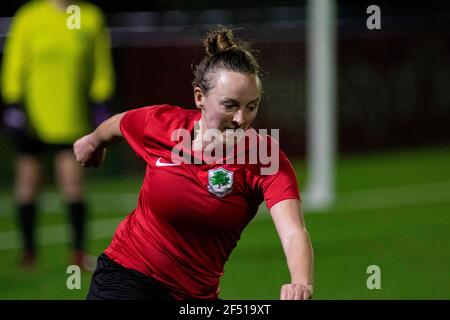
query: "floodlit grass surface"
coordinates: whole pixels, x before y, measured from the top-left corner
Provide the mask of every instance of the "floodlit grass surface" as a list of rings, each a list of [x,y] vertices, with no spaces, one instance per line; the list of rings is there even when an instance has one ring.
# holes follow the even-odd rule
[[[337,163],[337,201],[335,206],[328,211],[306,214],[305,218],[315,251],[315,299],[450,299],[449,273],[450,267],[450,147],[384,153],[342,156]],[[8,189],[3,191],[0,206],[0,299],[84,299],[90,282],[90,273],[82,273],[81,290],[70,290],[65,286],[68,275],[65,270],[70,263],[70,252],[67,217],[58,203],[47,207],[47,213],[40,214],[38,222],[40,243],[38,264],[35,270],[26,272],[16,266],[19,254],[16,228]],[[281,245],[272,222],[266,210],[262,207],[262,213],[248,226],[225,268],[225,274],[221,282],[221,299],[278,299],[280,286],[289,281],[289,275]],[[92,210],[90,228],[89,252],[97,256],[106,248],[118,223],[133,207],[140,185],[140,177],[113,178],[91,181],[88,188]],[[369,265],[378,265],[381,269],[381,289],[369,290],[365,284],[370,275],[366,272]],[[300,160],[293,161],[299,178],[301,189],[305,184],[305,164]],[[103,193],[101,197],[94,197],[94,193]]]

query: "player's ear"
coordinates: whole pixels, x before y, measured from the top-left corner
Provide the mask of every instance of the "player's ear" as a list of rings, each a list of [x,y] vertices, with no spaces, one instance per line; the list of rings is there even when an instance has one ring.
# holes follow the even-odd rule
[[[203,109],[204,107],[205,101],[205,96],[201,88],[199,87],[195,87],[194,90],[194,98],[196,106],[199,109]]]

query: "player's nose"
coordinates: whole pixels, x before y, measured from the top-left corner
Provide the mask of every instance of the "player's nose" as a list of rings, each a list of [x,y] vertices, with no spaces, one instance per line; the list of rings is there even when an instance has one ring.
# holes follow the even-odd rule
[[[242,109],[239,109],[233,116],[232,124],[234,125],[236,129],[239,128],[241,128],[244,122],[244,113]]]

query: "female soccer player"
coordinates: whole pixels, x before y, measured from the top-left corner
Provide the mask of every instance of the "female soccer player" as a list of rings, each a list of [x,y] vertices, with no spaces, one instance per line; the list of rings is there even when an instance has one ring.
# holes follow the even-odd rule
[[[279,168],[275,174],[261,175],[261,163],[229,164],[224,161],[206,162],[174,162],[173,152],[179,141],[173,141],[174,131],[184,129],[190,133],[192,149],[187,151],[191,159],[215,143],[222,144],[229,140],[230,130],[242,129],[247,132],[257,113],[262,91],[259,67],[253,55],[234,39],[231,29],[221,27],[205,36],[204,43],[207,55],[195,69],[194,98],[198,111],[167,105],[144,107],[113,116],[102,124],[93,132],[74,142],[74,153],[82,166],[98,166],[102,161],[106,147],[124,138],[133,149],[148,165],[136,208],[118,227],[110,245],[99,258],[87,299],[217,299],[219,292],[219,281],[223,273],[225,263],[240,237],[242,231],[256,213],[259,205],[265,200],[281,240],[291,275],[291,282],[281,287],[280,299],[308,299],[312,296],[313,253],[309,237],[305,227],[295,173],[284,153],[279,151]],[[208,139],[208,129],[222,134],[216,139]]]

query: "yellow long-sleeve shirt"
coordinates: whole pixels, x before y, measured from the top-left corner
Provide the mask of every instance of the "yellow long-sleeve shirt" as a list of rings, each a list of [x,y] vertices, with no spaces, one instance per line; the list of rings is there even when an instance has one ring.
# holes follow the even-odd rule
[[[40,139],[47,143],[71,143],[90,130],[89,102],[102,102],[112,95],[114,78],[111,57],[109,36],[105,28],[103,16],[97,6],[81,1],[76,3],[80,9],[80,29],[68,29],[67,22],[71,14],[57,8],[46,0],[33,0],[20,8],[13,19],[8,39],[6,41],[2,66],[2,93],[5,103],[23,103],[26,109],[30,125]]]

